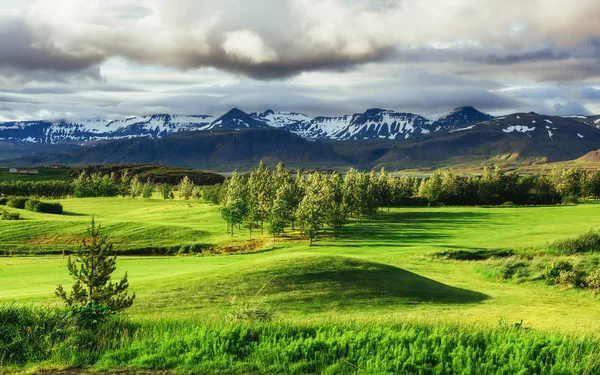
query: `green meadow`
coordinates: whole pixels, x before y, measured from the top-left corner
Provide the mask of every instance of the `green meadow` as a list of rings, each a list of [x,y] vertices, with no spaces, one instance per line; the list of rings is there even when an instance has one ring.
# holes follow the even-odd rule
[[[195,256],[121,256],[118,262],[118,273],[128,272],[132,289],[139,296],[128,314],[139,319],[174,318],[200,318],[221,319],[224,313],[238,304],[261,305],[279,319],[298,321],[350,319],[387,322],[412,321],[461,323],[494,326],[501,319],[536,329],[574,333],[597,331],[600,305],[589,290],[563,289],[540,282],[519,283],[491,278],[484,272],[480,262],[462,262],[433,258],[432,253],[445,250],[511,249],[525,254],[542,251],[549,242],[600,227],[600,211],[597,204],[582,204],[574,206],[539,207],[399,208],[380,212],[373,220],[349,224],[336,238],[326,232],[311,248],[293,232],[273,243],[270,237],[263,235],[261,251],[238,254]],[[76,247],[93,213],[117,249],[147,249],[153,246],[176,247],[181,244],[200,243],[212,246],[234,246],[249,240],[249,233],[243,230],[231,236],[226,233],[217,207],[193,202],[114,198],[63,199],[66,215],[58,216],[22,211],[25,221],[1,222],[0,231],[1,245],[25,248],[33,254]],[[58,283],[70,284],[65,258],[58,255],[12,257],[0,257],[0,301],[39,304],[59,304],[52,292]]]
[[[3,316],[19,316],[20,306],[30,306],[32,317],[23,312],[14,330],[43,331],[36,319],[52,320],[52,313],[42,309],[62,306],[54,294],[57,284],[72,285],[61,250],[75,250],[93,215],[120,255],[114,278],[129,274],[130,288],[138,297],[126,314],[92,336],[67,333],[46,336],[26,351],[0,347],[0,353],[29,353],[21,363],[15,357],[5,371],[32,371],[83,367],[95,371],[120,370],[168,370],[177,373],[247,374],[251,373],[334,374],[368,373],[479,374],[545,373],[550,374],[593,373],[600,370],[598,339],[600,303],[591,290],[550,286],[541,281],[518,282],[491,277],[485,262],[447,260],[432,255],[444,251],[512,250],[524,256],[546,255],[548,243],[600,227],[600,205],[591,203],[568,206],[534,207],[431,207],[382,209],[372,220],[352,221],[335,237],[326,230],[311,247],[293,231],[275,239],[253,232],[253,247],[247,248],[251,236],[244,230],[236,231],[233,237],[227,234],[217,207],[193,201],[128,198],[62,199],[65,215],[51,215],[7,208],[22,214],[23,221],[0,221],[1,249],[19,249],[22,254],[0,257],[0,306],[6,310]],[[208,249],[239,248],[243,251],[200,255],[177,255],[176,249],[187,244],[200,244]],[[129,255],[138,253],[151,254],[155,248],[175,249],[171,256]],[[571,256],[572,260],[596,259],[594,254]]]

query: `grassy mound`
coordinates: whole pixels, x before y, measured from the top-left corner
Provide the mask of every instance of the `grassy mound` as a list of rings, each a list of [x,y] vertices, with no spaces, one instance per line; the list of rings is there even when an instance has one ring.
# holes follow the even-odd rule
[[[313,254],[296,253],[249,260],[216,272],[191,274],[169,280],[163,289],[155,292],[153,299],[145,299],[142,293],[136,307],[146,310],[162,309],[174,304],[192,310],[207,303],[220,304],[226,309],[232,300],[254,305],[261,304],[273,309],[276,316],[288,313],[309,313],[346,310],[367,310],[422,303],[445,304],[477,303],[487,298],[484,294],[446,285],[390,265],[354,258]]]

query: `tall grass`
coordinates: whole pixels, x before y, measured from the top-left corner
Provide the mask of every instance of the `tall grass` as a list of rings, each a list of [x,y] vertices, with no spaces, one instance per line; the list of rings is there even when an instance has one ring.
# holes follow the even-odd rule
[[[169,370],[185,373],[258,374],[352,374],[356,373],[379,374],[529,374],[594,374],[600,372],[600,343],[597,338],[550,334],[513,328],[504,325],[497,329],[489,329],[443,325],[407,323],[394,325],[338,323],[249,322],[245,323],[203,322],[188,320],[171,320],[136,322],[119,319],[110,320],[97,330],[89,331],[74,328],[61,310],[35,309],[11,305],[0,307],[0,343],[3,366],[11,364],[13,369],[23,369],[32,366],[90,367],[100,371],[123,369]]]

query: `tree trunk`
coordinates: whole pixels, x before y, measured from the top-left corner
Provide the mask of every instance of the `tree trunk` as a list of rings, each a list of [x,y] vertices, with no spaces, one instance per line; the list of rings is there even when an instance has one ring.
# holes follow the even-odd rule
[[[312,237],[309,236],[309,246],[312,246],[313,245],[313,241]]]
[[[275,234],[273,234],[273,246],[275,244],[275,240],[276,240]]]

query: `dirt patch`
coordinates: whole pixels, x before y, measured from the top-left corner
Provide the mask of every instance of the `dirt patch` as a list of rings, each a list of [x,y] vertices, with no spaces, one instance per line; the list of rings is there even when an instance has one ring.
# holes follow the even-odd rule
[[[24,243],[28,245],[80,245],[82,241],[82,236],[55,236],[51,237],[37,237]]]
[[[236,253],[255,252],[259,250],[264,247],[268,240],[262,239],[254,239],[252,240],[247,240],[236,243],[214,247],[212,250],[216,253],[227,254]]]

